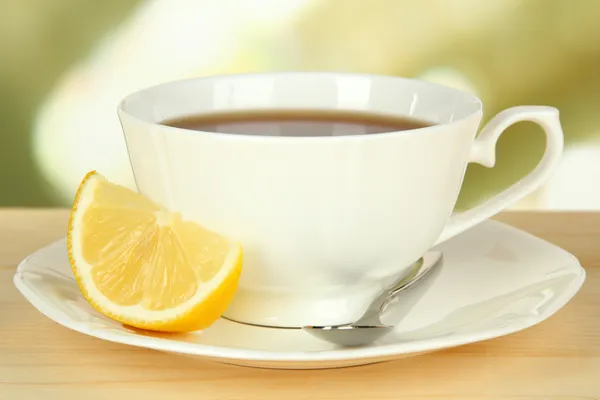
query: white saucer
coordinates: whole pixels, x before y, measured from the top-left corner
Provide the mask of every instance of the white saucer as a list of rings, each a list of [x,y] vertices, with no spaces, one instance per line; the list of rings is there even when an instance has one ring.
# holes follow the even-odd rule
[[[274,329],[245,325],[222,319],[203,332],[173,335],[136,332],[106,318],[91,308],[80,293],[71,273],[64,240],[51,244],[28,257],[19,265],[14,281],[19,291],[43,314],[67,328],[105,340],[247,366],[289,369],[329,368],[373,363],[405,357],[503,336],[532,326],[550,317],[574,296],[585,280],[585,272],[574,256],[549,243],[496,221],[487,221],[438,247],[445,255],[444,265],[434,282],[418,300],[411,311],[392,333],[373,345],[355,348],[339,348],[321,341],[300,330],[292,329]],[[393,315],[393,305],[388,311]]]

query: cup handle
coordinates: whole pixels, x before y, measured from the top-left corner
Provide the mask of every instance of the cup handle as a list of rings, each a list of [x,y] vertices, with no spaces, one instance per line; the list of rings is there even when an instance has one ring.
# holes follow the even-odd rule
[[[468,162],[475,162],[490,168],[495,165],[496,144],[501,134],[510,126],[518,122],[525,121],[535,122],[543,128],[546,136],[546,148],[542,159],[532,172],[505,190],[480,205],[466,211],[453,214],[435,244],[441,243],[498,213],[511,204],[519,200],[532,192],[548,180],[561,159],[564,143],[564,139],[559,117],[559,113],[556,108],[544,106],[519,106],[507,109],[499,113],[488,122],[479,135],[474,141],[469,155]]]

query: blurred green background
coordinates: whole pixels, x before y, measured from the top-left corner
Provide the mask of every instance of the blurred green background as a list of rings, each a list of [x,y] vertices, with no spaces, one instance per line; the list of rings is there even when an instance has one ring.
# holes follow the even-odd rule
[[[88,169],[96,169],[115,181],[132,187],[133,182],[115,110],[119,100],[129,92],[161,82],[187,77],[239,72],[291,70],[327,70],[386,74],[420,78],[472,91],[484,101],[485,120],[505,108],[516,105],[539,104],[559,107],[567,145],[564,160],[558,172],[546,186],[513,207],[524,209],[600,209],[600,88],[600,1],[532,0],[368,0],[100,0],[0,0],[0,116],[2,125],[0,140],[0,206],[69,206],[80,179]],[[497,167],[490,169],[470,164],[457,208],[469,207],[502,189],[534,168],[543,151],[544,139],[539,127],[523,122],[510,128],[499,142]]]

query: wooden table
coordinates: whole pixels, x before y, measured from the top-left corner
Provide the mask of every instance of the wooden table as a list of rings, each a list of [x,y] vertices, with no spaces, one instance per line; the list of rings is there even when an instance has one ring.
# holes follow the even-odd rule
[[[75,399],[262,399],[418,399],[423,400],[520,399],[553,400],[600,399],[600,213],[505,213],[497,218],[544,238],[575,254],[587,271],[587,280],[575,299],[550,319],[530,329],[509,336],[422,356],[374,365],[335,370],[303,371],[264,370],[210,363],[106,342],[71,331],[46,318],[25,301],[11,283],[16,264],[28,254],[64,235],[69,212],[62,210],[11,210],[0,210],[0,399],[30,400]]]

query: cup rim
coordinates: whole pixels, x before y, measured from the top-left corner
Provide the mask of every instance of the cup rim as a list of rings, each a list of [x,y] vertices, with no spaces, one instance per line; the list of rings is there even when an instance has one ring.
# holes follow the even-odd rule
[[[120,117],[124,115],[140,124],[150,126],[159,126],[167,131],[183,135],[207,135],[224,139],[237,140],[264,141],[310,141],[369,140],[401,134],[404,136],[435,132],[464,123],[476,116],[482,117],[483,111],[483,104],[479,97],[472,93],[467,91],[440,84],[419,79],[391,75],[349,72],[311,71],[278,71],[276,72],[256,72],[229,74],[219,74],[178,79],[163,82],[134,91],[125,96],[117,105],[117,112]],[[417,83],[423,86],[455,93],[465,98],[469,102],[476,106],[474,110],[461,117],[451,121],[402,131],[394,131],[361,135],[319,136],[279,136],[257,135],[208,131],[202,131],[163,125],[157,122],[142,118],[127,110],[126,104],[133,98],[167,86],[189,82],[249,77],[281,77],[293,75],[306,75],[330,77],[355,77],[383,79],[398,82],[410,82]]]

